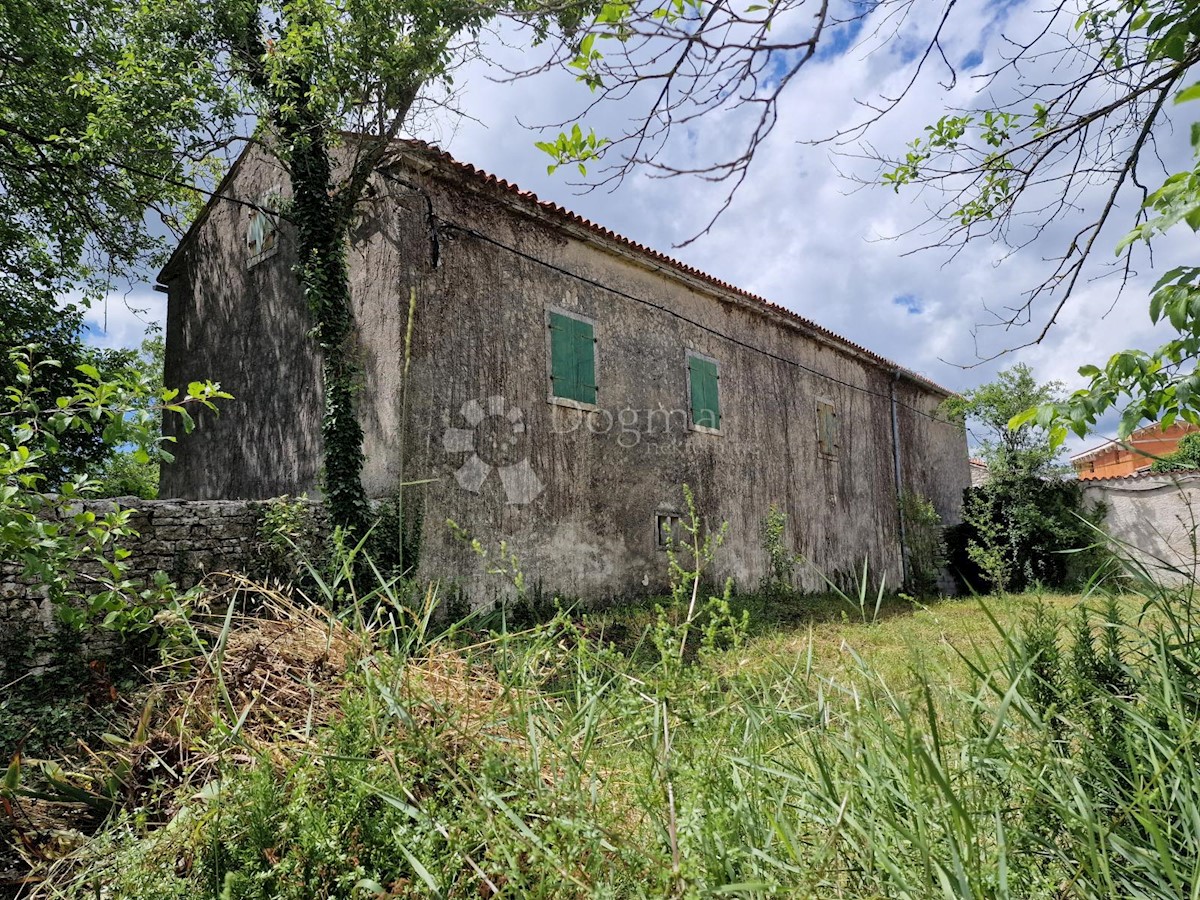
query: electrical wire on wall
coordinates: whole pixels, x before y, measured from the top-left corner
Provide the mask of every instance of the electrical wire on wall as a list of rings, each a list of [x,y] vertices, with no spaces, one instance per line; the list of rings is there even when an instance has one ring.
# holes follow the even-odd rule
[[[739,347],[801,370],[851,390],[875,397],[889,404],[902,407],[924,418],[943,424],[956,424],[938,415],[929,413],[896,398],[893,391],[879,391],[843,380],[793,359],[776,354],[704,324],[668,307],[572,271],[507,244],[476,229],[442,217],[435,212],[432,199],[424,189],[409,181],[381,171],[382,176],[392,183],[421,195],[425,202],[426,209],[425,216],[430,229],[432,253],[435,268],[440,267],[444,253],[438,234],[439,226],[468,236],[585,284],[622,298],[645,306],[683,322]],[[889,371],[887,366],[879,366],[890,375],[902,374],[899,368]]]
[[[706,325],[668,307],[571,271],[506,244],[475,229],[435,216],[437,222],[448,229],[460,232],[563,275],[620,297],[646,306],[690,325],[747,350],[802,370],[816,377],[822,378],[849,389],[873,396],[891,403],[892,399],[889,393],[845,381],[800,362],[768,351]],[[896,399],[896,404],[932,421],[949,424],[949,420],[925,411]]]

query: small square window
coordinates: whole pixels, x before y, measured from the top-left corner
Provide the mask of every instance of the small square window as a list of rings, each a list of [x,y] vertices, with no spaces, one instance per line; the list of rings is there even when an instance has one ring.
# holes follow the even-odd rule
[[[838,416],[833,403],[826,400],[817,400],[817,429],[818,451],[823,457],[836,458],[839,448],[839,429]]]
[[[682,529],[680,516],[672,513],[657,513],[655,517],[655,524],[656,546],[660,549],[665,549],[673,543],[678,543],[680,538]]]

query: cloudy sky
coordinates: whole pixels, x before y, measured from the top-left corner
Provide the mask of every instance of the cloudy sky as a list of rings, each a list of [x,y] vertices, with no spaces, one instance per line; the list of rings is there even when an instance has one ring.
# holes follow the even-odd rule
[[[865,101],[896,95],[912,76],[914,52],[926,44],[944,9],[937,0],[918,0],[903,21],[892,23],[888,41],[872,38],[875,22],[832,34],[823,51],[804,67],[783,93],[777,126],[755,157],[749,176],[711,232],[680,248],[721,204],[724,187],[693,178],[656,179],[638,172],[613,190],[582,190],[573,171],[546,172],[548,158],[532,145],[545,137],[530,126],[575,119],[589,99],[586,89],[561,71],[507,83],[495,80],[496,69],[474,64],[456,78],[463,117],[441,117],[418,134],[468,161],[612,229],[779,303],[950,388],[965,389],[989,379],[1001,367],[1026,361],[1041,380],[1058,379],[1078,387],[1077,367],[1127,347],[1151,348],[1159,341],[1145,313],[1149,284],[1194,248],[1194,236],[1176,231],[1155,247],[1153,269],[1144,253],[1120,300],[1117,278],[1108,276],[1082,283],[1043,342],[983,364],[980,359],[1031,341],[1050,310],[1048,303],[1034,309],[1035,324],[1016,331],[987,326],[993,311],[1014,305],[1048,274],[1047,259],[1060,254],[1084,219],[1070,219],[1047,229],[1039,240],[1017,253],[984,238],[951,259],[946,250],[917,251],[930,237],[907,233],[924,221],[937,195],[860,185],[876,173],[854,145],[809,144],[862,121]],[[982,106],[979,75],[1002,64],[1009,41],[1031,35],[1046,25],[1041,2],[977,2],[956,5],[941,47],[958,69],[957,83],[948,91],[946,67],[931,65],[896,109],[868,132],[868,139],[880,152],[894,154],[948,109]],[[145,283],[115,297],[92,313],[93,340],[108,344],[135,344],[146,322],[161,321],[164,303]],[[666,153],[682,167],[719,158],[743,135],[737,114],[707,117],[676,133]],[[637,92],[625,102],[593,110],[583,121],[602,135],[621,135],[645,102]],[[1187,127],[1158,129],[1159,153],[1173,171],[1188,165]],[[1098,262],[1106,262],[1136,213],[1138,198],[1130,194],[1116,211],[1114,226],[1098,240]],[[811,16],[801,8],[783,26],[799,34],[811,26]],[[495,43],[490,56],[515,66],[529,60]],[[1081,197],[1084,212],[1093,212],[1107,191],[1099,185]],[[1002,99],[1007,84],[1002,80],[991,95]],[[592,165],[594,179],[604,168]]]

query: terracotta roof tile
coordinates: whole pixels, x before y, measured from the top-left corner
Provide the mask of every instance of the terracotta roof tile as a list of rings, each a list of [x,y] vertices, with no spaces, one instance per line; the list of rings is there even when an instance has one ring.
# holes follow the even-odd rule
[[[1154,472],[1147,468],[1131,473],[1112,475],[1090,475],[1086,478],[1077,479],[1085,487],[1089,482],[1131,480],[1136,480],[1152,476],[1173,475],[1177,476],[1186,475],[1193,475],[1198,473],[1188,471],[1168,472]]]
[[[910,379],[938,392],[949,395],[954,393],[922,375],[898,364],[844,337],[789,309],[713,276],[685,263],[600,225],[551,201],[541,199],[535,193],[494,175],[469,163],[461,162],[439,147],[419,140],[408,139],[396,142],[410,149],[436,158],[462,173],[537,206],[540,211],[582,227],[689,276],[717,287],[724,291],[743,297],[799,322],[806,328],[871,360],[883,367],[899,371]]]

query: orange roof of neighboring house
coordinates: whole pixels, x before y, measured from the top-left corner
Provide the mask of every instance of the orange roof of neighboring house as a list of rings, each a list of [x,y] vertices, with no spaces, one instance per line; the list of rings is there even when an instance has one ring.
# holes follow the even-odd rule
[[[1081,479],[1081,484],[1086,486],[1089,482],[1098,481],[1130,480],[1146,478],[1152,476],[1165,476],[1198,475],[1200,471],[1194,470],[1180,470],[1168,472],[1153,472],[1150,467],[1146,466],[1134,472],[1121,474],[1102,475],[1098,474],[1086,479]]]
[[[1079,461],[1083,461],[1104,451],[1114,447],[1121,447],[1123,444],[1114,439],[1106,439],[1104,443],[1080,452],[1073,455],[1069,458],[1072,463]]]
[[[715,277],[600,225],[553,202],[540,199],[535,193],[470,164],[461,162],[442,149],[423,141],[412,139],[397,139],[394,144],[425,156],[431,156],[472,178],[482,185],[489,186],[527,203],[539,213],[576,225],[623,246],[640,255],[664,264],[681,273],[752,301],[759,305],[797,321],[805,328],[835,344],[945,396],[953,396],[953,392],[919,373],[898,364],[840,335],[789,309]],[[222,189],[251,148],[249,144],[214,192],[205,208],[189,228],[161,271],[158,279],[161,283],[174,267],[177,257],[220,196]],[[342,136],[349,138],[355,136],[348,133]]]
[[[1156,430],[1161,432],[1167,430],[1161,427],[1159,423],[1155,422],[1134,430],[1125,441],[1119,441],[1115,439],[1108,439],[1103,443],[1073,455],[1069,458],[1072,463],[1084,461],[1107,450],[1115,448],[1128,448],[1139,438],[1144,437]],[[1194,426],[1189,426],[1187,430],[1194,430]],[[1185,424],[1181,421],[1177,424]]]

